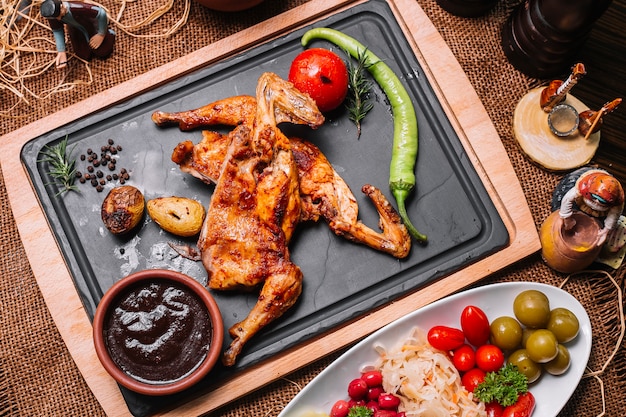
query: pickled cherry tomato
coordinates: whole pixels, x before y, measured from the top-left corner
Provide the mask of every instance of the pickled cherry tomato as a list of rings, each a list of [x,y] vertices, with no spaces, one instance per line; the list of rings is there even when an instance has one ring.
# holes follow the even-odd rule
[[[505,408],[496,401],[489,403],[485,404],[485,410],[487,414],[487,417],[502,417]]]
[[[382,409],[375,411],[372,417],[398,417],[398,413],[396,411],[392,410],[387,410]]]
[[[377,401],[379,396],[384,392],[382,386],[377,386],[375,387],[369,388],[367,395],[368,400]]]
[[[473,368],[464,374],[461,379],[462,384],[468,392],[473,392],[478,385],[484,381],[485,376],[485,372],[478,368]]]
[[[330,413],[330,417],[347,417],[349,413],[349,405],[348,401],[342,400],[337,400],[331,409]]]
[[[458,348],[453,351],[452,361],[456,369],[461,372],[465,372],[470,370],[475,367],[476,361],[475,352],[473,348],[469,344],[465,344]]]
[[[374,400],[371,400],[365,404],[366,407],[375,412],[379,410],[380,408],[378,402]]]
[[[465,343],[465,336],[461,330],[446,326],[435,326],[430,329],[427,335],[428,342],[433,347],[445,351],[450,351],[458,348]]]
[[[392,393],[382,393],[378,398],[378,403],[381,409],[392,410],[396,410],[400,403],[400,398]]]
[[[471,344],[477,347],[487,343],[490,335],[490,326],[489,321],[485,313],[480,308],[470,305],[465,307],[461,314],[460,320],[461,328],[465,336],[470,343]]]
[[[365,372],[361,375],[361,379],[363,379],[366,383],[368,387],[374,387],[381,386],[382,384],[383,377],[381,372],[376,370],[372,370],[374,371],[369,371]]]
[[[366,403],[364,399],[357,400],[351,399],[348,401],[349,407],[350,408],[351,408],[359,406],[365,406]]]
[[[368,387],[365,381],[360,378],[358,378],[351,381],[348,386],[348,394],[351,399],[358,400],[365,398],[368,392]]]
[[[400,397],[392,393],[385,392],[382,385],[383,381],[383,377],[381,372],[377,370],[373,370],[362,373],[360,378],[353,379],[349,382],[347,391],[348,391],[349,400],[342,400],[336,401],[332,407],[329,417],[346,417],[350,415],[350,411],[355,407],[360,406],[366,407],[372,411],[372,417],[405,417],[405,413],[398,412],[398,408],[401,403]]]
[[[476,351],[476,363],[477,367],[485,372],[495,372],[499,370],[503,365],[505,360],[504,355],[501,349],[494,345],[487,344],[479,347]]]

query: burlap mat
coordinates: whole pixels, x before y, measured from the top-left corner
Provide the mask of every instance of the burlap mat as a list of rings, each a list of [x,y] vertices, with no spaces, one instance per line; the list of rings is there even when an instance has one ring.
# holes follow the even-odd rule
[[[25,255],[9,205],[3,178],[11,172],[0,172],[0,237],[2,246],[0,269],[0,416],[98,416],[104,413],[86,385],[59,335],[42,298]],[[535,221],[538,226],[549,213],[550,195],[560,176],[546,172],[530,163],[520,152],[512,136],[511,119],[515,104],[526,91],[540,83],[518,73],[506,61],[499,44],[499,29],[517,1],[502,0],[488,16],[476,19],[457,18],[441,10],[433,0],[418,0],[420,4],[443,36],[464,69],[491,117],[520,179]],[[268,1],[250,12],[229,14],[209,11],[193,3],[189,20],[181,30],[168,39],[142,39],[119,33],[114,54],[105,61],[94,61],[91,65],[95,80],[88,86],[80,86],[19,107],[15,118],[0,118],[1,132],[9,132],[65,107],[281,12],[305,2],[301,0]],[[595,341],[588,368],[598,371],[612,353],[619,329],[616,290],[603,274],[589,273],[574,277],[564,287],[584,304],[592,320]],[[336,352],[217,411],[212,415],[233,416],[276,416],[299,390],[342,352]],[[606,416],[622,416],[626,407],[623,395],[626,389],[626,357],[623,345],[601,376],[606,396]],[[550,271],[536,255],[494,275],[484,282],[528,280],[560,285],[566,277]],[[561,414],[565,416],[596,416],[603,410],[600,382],[593,378],[585,378]],[[34,88],[56,85],[60,73],[50,70],[34,81]],[[179,1],[171,12],[155,24],[168,29],[181,13]],[[129,8],[125,15],[131,20],[145,12],[141,7],[134,10]],[[612,274],[623,288],[625,270],[622,268]],[[625,18],[623,1],[617,4],[621,22]],[[2,106],[6,105],[7,94],[0,92]]]

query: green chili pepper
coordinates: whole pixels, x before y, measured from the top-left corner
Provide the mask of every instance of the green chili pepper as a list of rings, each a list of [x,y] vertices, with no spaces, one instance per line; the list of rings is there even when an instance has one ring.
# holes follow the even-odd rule
[[[301,37],[301,45],[306,46],[314,39],[322,39],[330,42],[342,48],[357,60],[360,54],[365,57],[365,66],[383,90],[391,105],[394,122],[394,134],[389,183],[391,191],[397,203],[400,216],[411,235],[420,242],[427,242],[427,237],[418,231],[412,224],[406,212],[405,201],[408,196],[415,186],[416,181],[414,171],[418,148],[418,130],[416,114],[410,98],[402,83],[390,67],[357,40],[337,30],[323,27],[310,29]]]

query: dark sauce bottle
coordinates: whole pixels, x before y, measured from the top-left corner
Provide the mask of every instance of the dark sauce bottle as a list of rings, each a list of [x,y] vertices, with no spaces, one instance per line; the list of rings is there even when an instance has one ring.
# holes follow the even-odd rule
[[[574,63],[580,49],[587,39],[594,23],[609,7],[611,0],[524,0],[512,13],[503,26],[502,31],[502,48],[509,62],[518,70],[531,77],[538,78],[547,78],[559,75],[568,70]]]

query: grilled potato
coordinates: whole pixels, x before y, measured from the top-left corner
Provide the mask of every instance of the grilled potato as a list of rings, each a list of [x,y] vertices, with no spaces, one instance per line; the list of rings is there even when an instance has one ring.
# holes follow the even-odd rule
[[[147,209],[150,216],[162,229],[173,234],[184,237],[194,236],[200,232],[203,222],[205,214],[205,210],[202,204],[195,200],[187,198],[174,196],[172,197],[163,197],[152,199],[147,202]]]
[[[143,194],[136,187],[126,185],[113,188],[106,197],[102,204],[101,213],[102,220],[109,231],[114,234],[124,234],[135,228],[141,220],[144,212],[145,204]]]

